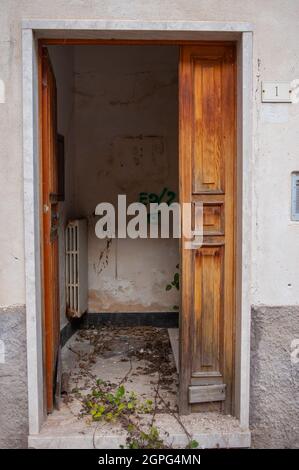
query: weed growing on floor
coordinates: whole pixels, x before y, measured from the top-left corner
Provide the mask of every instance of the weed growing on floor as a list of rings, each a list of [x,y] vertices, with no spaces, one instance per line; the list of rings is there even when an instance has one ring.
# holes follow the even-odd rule
[[[86,396],[83,401],[83,408],[92,418],[95,421],[105,420],[107,422],[115,421],[119,419],[127,417],[132,414],[139,412],[144,413],[150,413],[152,410],[152,400],[147,400],[140,404],[135,393],[126,391],[124,385],[118,387],[115,392],[111,391],[111,387],[105,382],[99,379],[96,382],[97,386],[93,388],[91,393]]]
[[[173,447],[168,442],[168,433],[159,429],[157,425],[157,416],[161,413],[171,415],[178,423],[186,435],[189,449],[198,447],[198,443],[194,441],[179,416],[176,404],[168,400],[168,394],[175,394],[176,376],[176,370],[173,363],[170,359],[170,347],[168,335],[166,330],[147,327],[121,328],[108,327],[95,330],[81,330],[76,341],[80,344],[88,341],[91,347],[87,350],[76,350],[75,346],[68,346],[69,350],[78,356],[78,370],[72,372],[74,386],[69,393],[64,396],[64,401],[69,405],[75,400],[81,404],[81,411],[78,417],[86,417],[96,423],[93,438],[93,444],[96,449],[96,433],[102,423],[119,426],[126,432],[126,442],[124,447],[135,449],[169,449]],[[126,345],[120,361],[129,363],[123,368],[127,371],[120,381],[112,382],[102,380],[93,374],[93,366],[99,357],[106,356],[113,352],[113,345],[112,338],[118,335]],[[142,399],[133,391],[126,390],[126,381],[133,382],[133,377],[139,374],[146,375],[153,386],[153,399]],[[133,361],[140,364],[133,367]],[[134,340],[129,339],[133,336]]]
[[[128,428],[127,447],[130,449],[162,449],[169,448],[163,441],[159,434],[159,430],[154,426],[150,426],[147,432],[138,430],[134,425]]]
[[[172,448],[163,441],[158,429],[154,424],[154,417],[153,400],[139,401],[135,393],[126,391],[124,385],[120,385],[114,392],[110,385],[103,381],[98,379],[91,393],[84,397],[82,412],[91,416],[93,421],[119,422],[127,432],[126,446],[130,449],[155,449]],[[153,414],[153,419],[146,430],[139,425],[138,420],[140,414]],[[193,449],[199,446],[195,440],[190,440],[186,448]]]

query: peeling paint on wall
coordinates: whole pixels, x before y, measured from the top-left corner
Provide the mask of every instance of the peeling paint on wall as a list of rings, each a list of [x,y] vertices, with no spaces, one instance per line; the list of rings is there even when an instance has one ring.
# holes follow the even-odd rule
[[[100,251],[98,258],[94,264],[94,271],[98,277],[102,272],[108,265],[109,259],[109,251],[112,241],[112,239],[108,239],[106,240],[105,241],[106,245],[104,249]]]

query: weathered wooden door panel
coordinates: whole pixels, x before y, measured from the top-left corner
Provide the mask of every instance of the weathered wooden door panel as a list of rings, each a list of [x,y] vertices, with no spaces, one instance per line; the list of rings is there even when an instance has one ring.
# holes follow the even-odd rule
[[[194,319],[194,335],[191,372],[193,377],[206,376],[206,373],[220,375],[220,366],[219,362],[220,358],[220,322],[222,311],[222,304],[223,278],[222,274],[223,254],[222,246],[206,246],[194,252]]]
[[[203,245],[193,250],[187,249],[182,237],[181,261],[182,269],[182,309],[180,321],[180,407],[181,413],[188,413],[196,403],[200,403],[199,409],[209,402],[214,402],[214,409],[221,409],[228,413],[232,412],[233,382],[233,361],[235,298],[235,275],[234,244],[235,222],[234,218],[235,194],[235,52],[233,44],[214,45],[210,44],[181,47],[179,80],[180,108],[180,201],[194,204],[199,201],[203,203]]]
[[[193,193],[212,192],[223,193],[224,189],[221,120],[221,63],[220,59],[210,60],[200,59],[196,56],[192,60],[192,65],[194,76],[193,82],[194,100],[193,106],[194,114],[194,122],[192,146],[193,168],[194,168],[193,179]]]
[[[58,170],[57,147],[57,125],[56,84],[47,49],[43,47],[41,63],[41,108],[42,178],[43,246],[43,282],[44,304],[44,339],[45,361],[46,385],[47,412],[51,412],[53,408],[55,379],[60,338],[59,299],[58,245]]]

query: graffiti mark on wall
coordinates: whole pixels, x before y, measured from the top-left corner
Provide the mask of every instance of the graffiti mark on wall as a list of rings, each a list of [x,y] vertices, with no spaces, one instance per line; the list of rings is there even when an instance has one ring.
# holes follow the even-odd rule
[[[164,187],[160,194],[144,192],[140,192],[139,195],[139,202],[143,203],[145,205],[152,203],[156,203],[160,204],[161,202],[165,202],[169,205],[173,202],[174,202],[176,198],[176,194],[175,192],[170,190],[166,187]]]
[[[176,198],[176,194],[175,192],[170,190],[166,187],[164,187],[162,191],[158,194],[151,192],[140,192],[139,195],[139,202],[147,206],[152,203],[156,203],[159,204],[163,202],[167,204],[169,206],[174,202]],[[147,216],[149,222],[152,221],[150,222],[158,221],[158,214],[156,213],[151,213],[150,210]]]

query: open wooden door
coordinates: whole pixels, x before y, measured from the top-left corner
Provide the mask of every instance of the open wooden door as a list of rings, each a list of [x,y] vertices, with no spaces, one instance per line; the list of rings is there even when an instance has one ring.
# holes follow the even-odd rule
[[[56,372],[59,358],[60,330],[59,307],[59,282],[58,259],[58,201],[59,197],[58,180],[57,135],[57,119],[56,115],[57,105],[55,76],[51,65],[47,49],[43,47],[41,51],[41,113],[42,191],[43,235],[42,239],[43,245],[43,277],[44,311],[44,342],[46,386],[47,411],[51,412],[53,408]]]
[[[233,405],[235,297],[235,243],[234,239],[235,227],[235,156],[236,152],[235,109],[235,50],[233,44],[203,44],[181,47],[179,78],[180,123],[179,127],[180,145],[180,203],[201,201],[203,205],[203,246],[193,249],[187,249],[182,237],[181,261],[182,273],[182,306],[180,318],[180,383],[179,404],[181,414],[202,410],[220,410],[226,413],[233,413]]]

